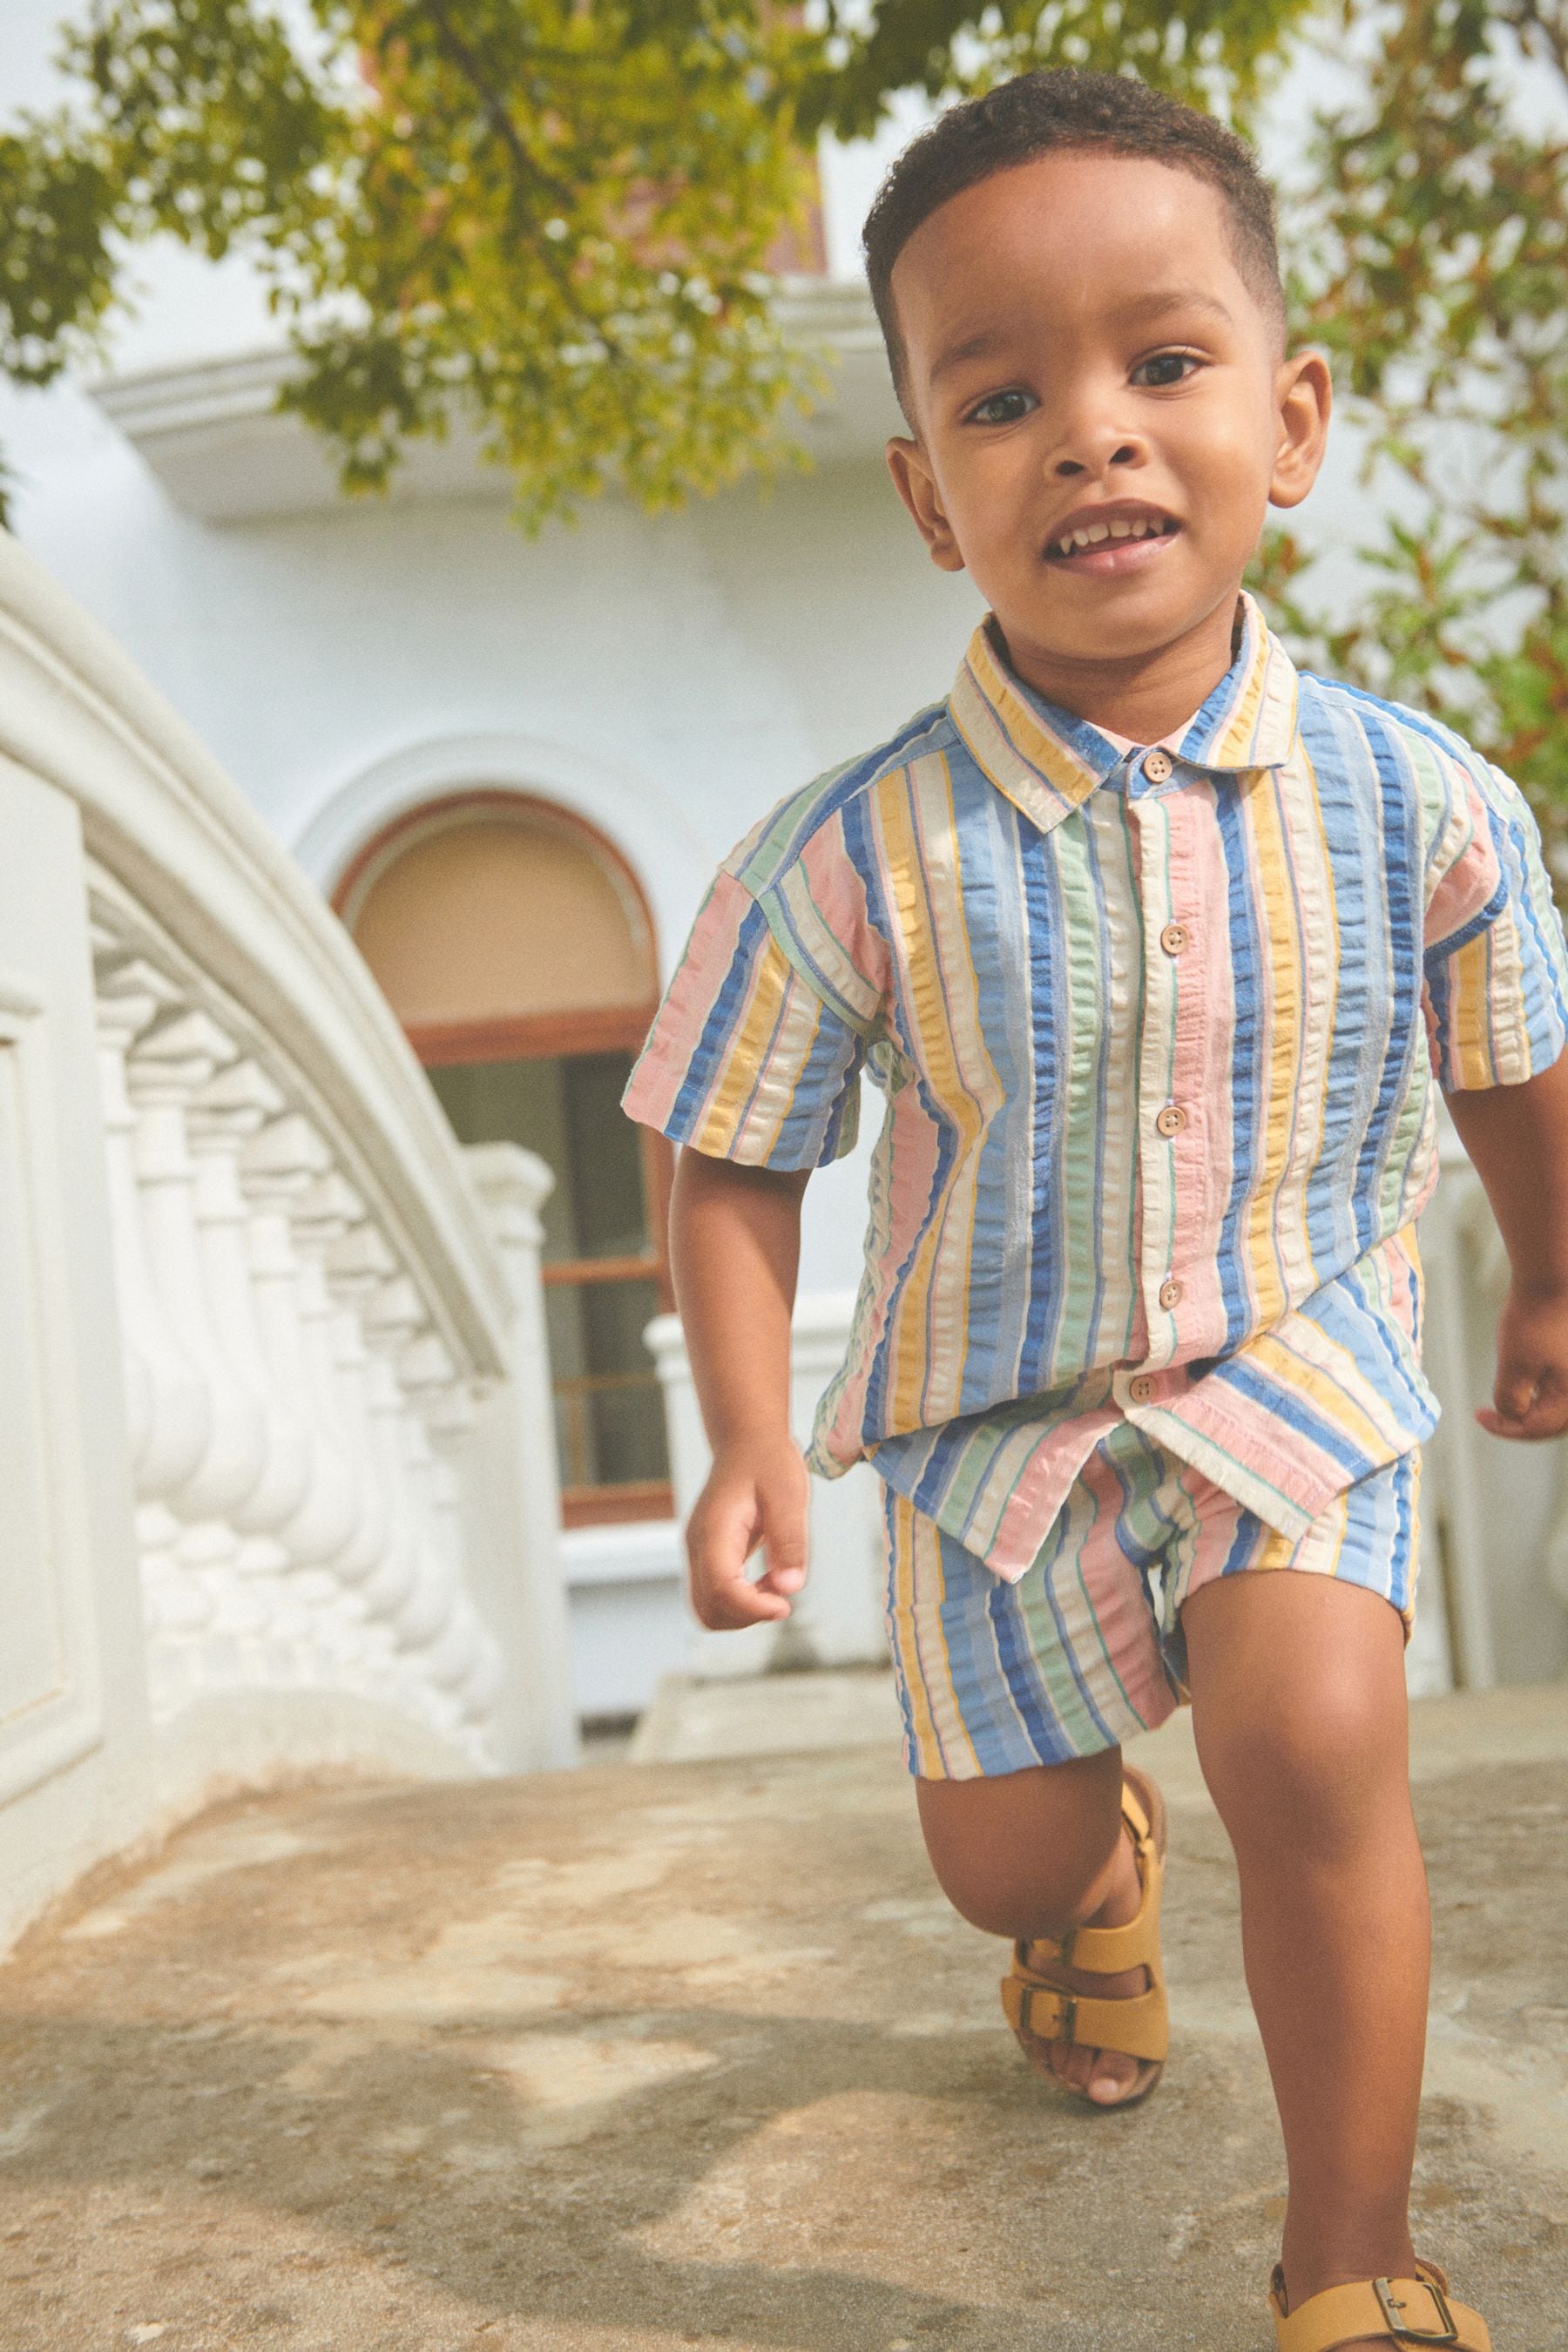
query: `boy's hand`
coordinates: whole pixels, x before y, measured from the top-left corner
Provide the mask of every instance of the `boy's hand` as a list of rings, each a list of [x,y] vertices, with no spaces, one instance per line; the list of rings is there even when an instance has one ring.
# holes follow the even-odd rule
[[[808,1476],[800,1450],[786,1436],[767,1445],[733,1449],[719,1455],[688,1523],[687,1536],[691,1607],[701,1623],[711,1630],[732,1630],[791,1614],[790,1595],[799,1591],[806,1579]],[[753,1582],[745,1574],[746,1562],[760,1542],[764,1546],[765,1571]]]
[[[1475,1418],[1484,1429],[1500,1437],[1528,1440],[1552,1439],[1568,1432],[1568,1292],[1528,1293],[1511,1286],[1499,1321],[1497,1336],[1497,1370],[1493,1406],[1477,1409]]]

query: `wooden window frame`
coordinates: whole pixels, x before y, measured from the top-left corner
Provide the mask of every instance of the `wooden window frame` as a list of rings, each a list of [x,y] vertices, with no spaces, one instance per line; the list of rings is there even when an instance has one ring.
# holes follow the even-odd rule
[[[403,845],[413,847],[413,836],[471,819],[502,816],[573,836],[611,878],[653,961],[653,928],[645,896],[631,866],[595,827],[557,803],[506,790],[480,789],[421,803],[382,828],[351,860],[331,893],[331,903],[352,934],[353,914]],[[402,1024],[422,1066],[552,1059],[606,1052],[640,1050],[658,1006],[657,995],[643,1004],[458,1023]],[[651,1246],[646,1257],[566,1260],[541,1268],[547,1288],[617,1280],[652,1280],[663,1312],[675,1310],[667,1239],[674,1166],[674,1147],[658,1131],[639,1126],[638,1136]],[[561,1522],[567,1528],[675,1517],[674,1489],[668,1480],[562,1488]]]

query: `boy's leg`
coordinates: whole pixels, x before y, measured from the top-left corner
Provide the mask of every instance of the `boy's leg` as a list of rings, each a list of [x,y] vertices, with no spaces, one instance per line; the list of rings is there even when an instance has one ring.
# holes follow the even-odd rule
[[[1330,1576],[1288,1571],[1229,1575],[1200,1586],[1182,1609],[1198,1754],[1238,1861],[1247,1977],[1268,2061],[1287,2146],[1289,2192],[1282,2262],[1291,2306],[1340,2282],[1413,2273],[1407,2205],[1421,2084],[1429,1967],[1429,1918],[1425,1874],[1409,1800],[1403,1623],[1382,1594]]]
[[[1009,1586],[890,1489],[887,1496],[889,1631],[927,1846],[942,1890],[973,1925],[1014,1941],[1060,1937],[1076,1926],[1125,1926],[1139,1915],[1142,1894],[1133,1848],[1122,1827],[1121,1738],[1162,1721],[1175,1704],[1142,1574],[1130,1550],[1137,1520],[1152,1557],[1170,1530],[1153,1501],[1165,1472],[1159,1451],[1127,1423],[1117,1423],[1090,1454],[1026,1577]],[[1117,2105],[1144,2073],[1137,2058],[1060,2042],[1048,2045],[1053,2073],[1101,2105]],[[1114,2000],[1144,1992],[1148,1972],[1093,1973],[1047,1961],[1040,1972],[1067,1991]]]
[[[1062,1936],[1070,1927],[1119,1927],[1135,1918],[1142,1897],[1131,1844],[1121,1830],[1121,1749],[1114,1747],[1088,1758],[981,1779],[916,1780],[921,1826],[935,1874],[953,1906],[977,1928],[1015,1940]],[[1140,2062],[1124,2054],[1061,2042],[1051,2045],[1053,2072],[1101,2105],[1117,2104],[1140,2078]],[[1049,1971],[1067,1990],[1114,1999],[1141,1993],[1148,1981],[1142,1969],[1105,1976],[1061,1967]]]

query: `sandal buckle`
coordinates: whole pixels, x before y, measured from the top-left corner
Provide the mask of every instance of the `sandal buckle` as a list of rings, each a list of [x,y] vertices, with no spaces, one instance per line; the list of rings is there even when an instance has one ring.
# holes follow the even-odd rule
[[[1077,1997],[1048,1986],[1026,1984],[1022,1990],[1020,2026],[1039,2040],[1072,2042],[1075,2038]],[[1041,2032],[1036,2026],[1032,2015],[1034,2000],[1037,1995],[1047,1998],[1056,2005],[1058,2015],[1050,2032]]]
[[[1419,2283],[1433,2302],[1444,2324],[1440,2329],[1422,2329],[1405,2323],[1401,2315],[1408,2306],[1393,2295],[1393,2280],[1379,2277],[1371,2283],[1380,2307],[1393,2335],[1400,2341],[1422,2345],[1457,2346],[1459,2333],[1444,2294],[1435,2281],[1424,2278]]]

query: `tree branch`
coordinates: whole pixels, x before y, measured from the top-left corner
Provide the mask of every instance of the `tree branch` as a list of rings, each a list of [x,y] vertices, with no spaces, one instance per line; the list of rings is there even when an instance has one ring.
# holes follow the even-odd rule
[[[444,0],[416,0],[405,15],[426,16],[434,26],[440,47],[471,87],[493,131],[512,162],[514,181],[521,200],[521,184],[531,182],[568,210],[574,203],[575,190],[543,169],[530,153],[500,94],[490,85],[479,55],[452,26]]]
[[[576,191],[544,170],[530,153],[500,93],[491,86],[479,56],[452,26],[444,0],[414,0],[405,16],[424,16],[431,23],[443,53],[468,84],[511,164],[513,219],[519,229],[528,234],[535,256],[553,282],[569,313],[599,341],[612,366],[628,367],[629,355],[590,308],[583,302],[567,263],[534,228],[523,190],[530,183],[570,213],[576,204]]]
[[[1538,55],[1543,55],[1554,65],[1561,78],[1568,83],[1568,12],[1560,7],[1537,5],[1537,0],[1517,0],[1501,12],[1518,32],[1523,47]]]

